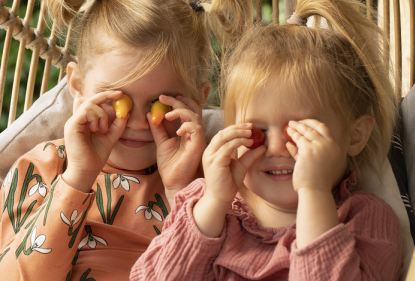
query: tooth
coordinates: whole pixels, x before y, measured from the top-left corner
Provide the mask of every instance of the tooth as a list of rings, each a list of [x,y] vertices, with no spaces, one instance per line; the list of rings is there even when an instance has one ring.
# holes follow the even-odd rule
[[[287,174],[287,170],[283,170],[282,173],[283,174]]]
[[[288,173],[292,173],[294,171],[292,170],[288,170]]]
[[[276,171],[277,176],[278,175],[281,174],[281,171]]]

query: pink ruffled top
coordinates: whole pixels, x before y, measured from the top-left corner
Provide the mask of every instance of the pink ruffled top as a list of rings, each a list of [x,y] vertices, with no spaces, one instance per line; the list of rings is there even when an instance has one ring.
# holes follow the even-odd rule
[[[176,195],[175,204],[165,223],[162,234],[154,239],[147,250],[138,260],[132,269],[130,280],[312,280],[389,280],[398,280],[401,263],[401,239],[400,228],[397,216],[387,203],[370,193],[363,191],[352,191],[357,182],[355,174],[352,170],[350,175],[344,179],[334,193],[340,223],[300,250],[296,246],[296,223],[290,226],[274,228],[261,226],[241,195],[237,194],[227,214],[224,230],[219,238],[208,238],[200,232],[193,219],[193,207],[203,194],[205,189],[205,179],[198,179]]]

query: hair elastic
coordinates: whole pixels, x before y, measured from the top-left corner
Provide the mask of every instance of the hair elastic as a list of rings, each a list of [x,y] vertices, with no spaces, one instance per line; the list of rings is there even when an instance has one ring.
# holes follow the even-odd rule
[[[205,11],[203,7],[204,6],[199,5],[199,0],[193,0],[193,1],[189,3],[189,6],[196,12],[203,12]]]
[[[305,20],[299,16],[299,15],[294,12],[291,16],[287,21],[288,24],[302,26],[306,26],[307,20]]]

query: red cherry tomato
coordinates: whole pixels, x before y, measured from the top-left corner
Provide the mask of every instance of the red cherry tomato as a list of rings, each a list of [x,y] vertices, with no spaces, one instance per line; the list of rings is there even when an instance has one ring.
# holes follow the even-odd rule
[[[260,129],[256,127],[253,127],[251,131],[252,131],[252,134],[250,138],[248,139],[252,139],[254,140],[253,144],[249,147],[247,148],[251,149],[254,149],[258,147],[263,144],[264,140],[265,140],[265,136],[264,132]]]
[[[287,123],[284,127],[284,135],[287,141],[293,143],[291,144],[295,144],[295,143],[292,138],[288,135],[287,130],[288,126],[289,127]]]

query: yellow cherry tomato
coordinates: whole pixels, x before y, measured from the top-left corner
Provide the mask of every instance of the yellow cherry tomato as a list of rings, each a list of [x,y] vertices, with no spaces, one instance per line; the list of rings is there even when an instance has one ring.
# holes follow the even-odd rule
[[[166,113],[170,110],[169,106],[165,105],[158,100],[153,104],[153,105],[151,108],[151,115],[152,115],[151,119],[151,123],[154,125],[159,125],[162,121]]]
[[[128,113],[132,108],[132,102],[131,98],[127,95],[123,94],[123,96],[119,99],[113,101],[113,108],[116,114],[116,117],[120,119],[122,119],[126,117]]]

